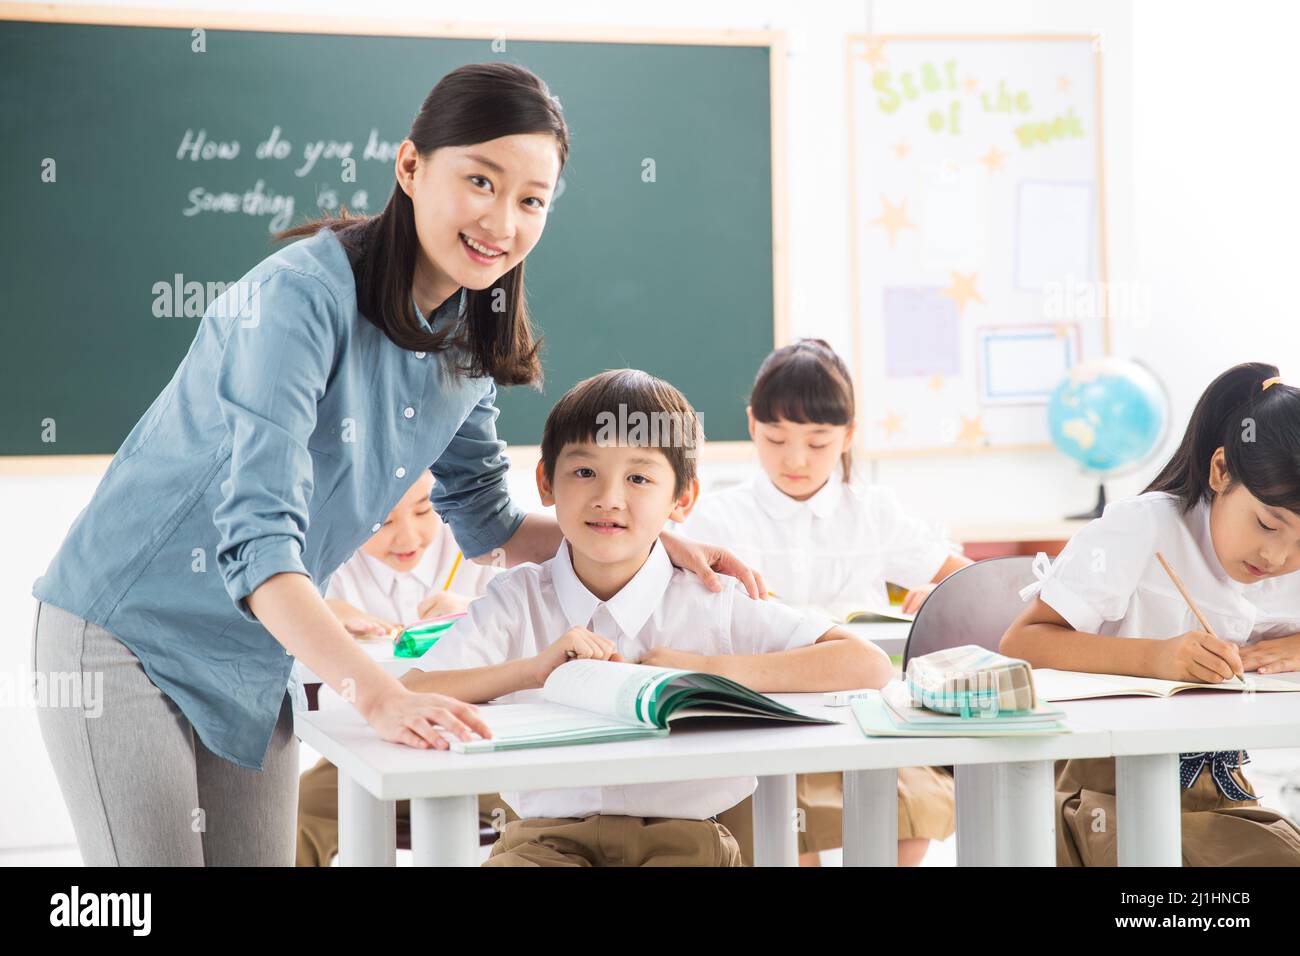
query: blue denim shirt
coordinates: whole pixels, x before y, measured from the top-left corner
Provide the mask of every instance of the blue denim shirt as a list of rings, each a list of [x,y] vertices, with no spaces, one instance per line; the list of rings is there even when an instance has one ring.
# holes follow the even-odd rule
[[[323,593],[329,575],[375,531],[425,467],[437,478],[432,500],[468,558],[488,553],[508,540],[525,516],[507,497],[505,445],[496,436],[495,382],[455,372],[461,350],[425,354],[401,349],[358,312],[353,275],[345,251],[332,231],[323,230],[266,258],[207,308],[184,361],[127,437],[32,594],[110,630],[138,657],[151,680],[179,706],[209,750],[242,766],[260,769],[284,697],[293,659],[248,610],[244,599],[267,578],[284,571],[306,574]],[[432,327],[462,320],[464,291],[435,310]]]

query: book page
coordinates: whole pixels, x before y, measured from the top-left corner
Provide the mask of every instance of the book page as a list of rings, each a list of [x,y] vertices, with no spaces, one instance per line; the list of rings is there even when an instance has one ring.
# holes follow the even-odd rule
[[[633,721],[656,727],[650,718],[649,705],[661,686],[676,677],[690,672],[677,669],[652,667],[630,663],[592,660],[574,660],[557,667],[548,678],[543,689],[543,697],[550,702],[606,715],[620,720]]]
[[[1197,689],[1244,692],[1249,691],[1279,692],[1284,691],[1300,691],[1300,685],[1263,675],[1247,675],[1245,682],[1235,677],[1216,684],[1108,674],[1099,674],[1034,668],[1033,673],[1035,688],[1039,696],[1048,701],[1072,700],[1132,694],[1167,697],[1180,690]]]

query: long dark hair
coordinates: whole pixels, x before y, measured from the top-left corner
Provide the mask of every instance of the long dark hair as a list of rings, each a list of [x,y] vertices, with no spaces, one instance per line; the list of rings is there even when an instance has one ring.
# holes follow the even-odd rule
[[[369,217],[350,216],[345,209],[340,216],[323,218],[277,233],[276,240],[310,236],[326,226],[336,231],[353,267],[359,311],[394,343],[407,350],[433,352],[461,345],[469,357],[461,372],[472,375],[490,375],[501,385],[540,384],[541,368],[526,301],[522,261],[483,291],[467,289],[467,320],[453,336],[453,324],[430,333],[421,329],[412,304],[412,284],[419,246],[411,198],[396,184],[382,213]],[[471,145],[514,134],[551,133],[556,139],[561,171],[568,156],[568,129],[559,105],[542,80],[524,67],[500,62],[461,66],[444,76],[425,98],[408,135],[422,158],[441,147]],[[505,309],[493,308],[496,292],[502,289]]]
[[[757,421],[770,424],[783,420],[803,424],[851,425],[855,419],[855,400],[851,374],[847,366],[826,341],[814,338],[805,338],[772,352],[759,367],[749,400],[752,414]],[[851,478],[851,453],[848,449],[840,456],[845,482]]]
[[[1163,491],[1179,497],[1184,513],[1200,502],[1214,498],[1209,481],[1210,462],[1217,448],[1224,447],[1226,468],[1232,485],[1241,482],[1258,501],[1300,514],[1300,389],[1277,382],[1278,368],[1264,363],[1243,363],[1217,376],[1198,400],[1178,449],[1145,491]]]

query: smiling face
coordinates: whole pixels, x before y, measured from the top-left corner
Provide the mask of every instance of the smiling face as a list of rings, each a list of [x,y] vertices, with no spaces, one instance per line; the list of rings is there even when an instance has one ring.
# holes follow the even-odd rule
[[[791,498],[804,501],[823,487],[851,445],[853,426],[815,423],[796,423],[783,420],[769,423],[756,421],[751,408],[747,408],[750,435],[756,447],[761,466],[776,487]]]
[[[418,564],[425,551],[442,530],[443,524],[428,498],[434,484],[432,474],[426,470],[388,515],[381,529],[363,544],[361,550],[397,571],[410,571]]]
[[[559,527],[569,543],[575,572],[597,594],[593,579],[610,584],[615,591],[641,567],[668,520],[683,521],[698,495],[698,482],[693,479],[681,496],[674,496],[676,476],[667,456],[657,448],[601,444],[591,441],[564,444],[553,466],[554,481],[548,481],[544,464],[539,462],[537,470],[538,489],[544,506],[554,506]]]
[[[415,226],[420,248],[413,288],[418,303],[426,315],[462,287],[485,290],[523,260],[540,239],[561,168],[557,140],[550,133],[514,134],[474,145],[441,147],[422,157],[411,139],[401,143],[396,162],[397,181],[413,202]]]
[[[1231,484],[1224,457],[1224,449],[1218,448],[1211,460],[1209,481],[1215,495],[1211,503],[1210,516],[1211,535],[1217,558],[1230,578],[1239,582],[1250,583],[1300,570],[1300,516],[1289,510],[1267,505],[1255,498],[1243,484]]]

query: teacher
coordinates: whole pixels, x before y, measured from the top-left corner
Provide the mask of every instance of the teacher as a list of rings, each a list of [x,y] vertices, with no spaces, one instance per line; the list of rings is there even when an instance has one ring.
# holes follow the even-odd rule
[[[507,459],[495,429],[497,386],[538,383],[541,370],[524,297],[524,260],[540,238],[568,148],[568,131],[558,103],[535,75],[515,65],[481,64],[456,68],[429,92],[395,161],[397,188],[378,217],[321,220],[280,234],[305,238],[265,259],[209,307],[175,375],[126,438],[33,593],[39,600],[33,630],[33,670],[51,685],[74,674],[89,688],[78,702],[48,701],[37,710],[39,723],[87,865],[293,865],[298,768],[289,685],[295,656],[350,701],[383,739],[415,747],[446,749],[439,727],[462,738],[487,731],[473,706],[440,695],[412,693],[362,651],[321,598],[329,576],[378,528],[424,467],[437,478],[432,500],[467,557],[509,565],[552,558],[562,539],[553,517],[523,513],[506,492]],[[717,589],[715,571],[736,575],[757,598],[760,582],[728,552],[664,534],[668,555]]]

